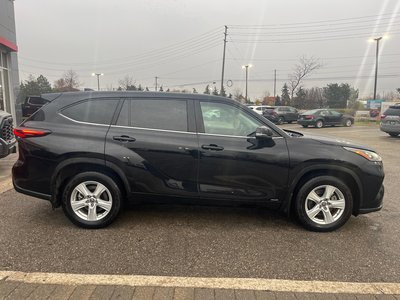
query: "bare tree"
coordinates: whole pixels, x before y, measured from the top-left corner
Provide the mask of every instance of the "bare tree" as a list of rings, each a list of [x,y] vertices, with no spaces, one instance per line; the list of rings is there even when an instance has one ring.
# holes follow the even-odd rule
[[[237,88],[234,91],[233,95],[233,99],[239,102],[244,103],[245,103],[245,100],[243,95],[241,89]]]
[[[63,74],[62,78],[59,79],[54,82],[54,90],[57,91],[63,92],[70,91],[78,91],[78,89],[81,84],[79,81],[78,76],[76,72],[72,70],[68,70]]]
[[[293,73],[289,75],[289,82],[288,86],[290,91],[291,99],[292,101],[297,89],[301,86],[302,81],[306,78],[314,71],[322,67],[322,65],[317,58],[313,57],[307,58],[306,56],[302,56],[299,60],[298,64],[296,64],[294,68]]]
[[[123,90],[127,90],[136,83],[134,81],[132,76],[126,75],[123,78],[118,81],[118,82],[120,86]]]

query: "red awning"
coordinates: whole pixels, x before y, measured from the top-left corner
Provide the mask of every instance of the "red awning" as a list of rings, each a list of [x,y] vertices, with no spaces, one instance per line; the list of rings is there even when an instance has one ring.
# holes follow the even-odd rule
[[[0,45],[3,45],[12,51],[17,52],[18,50],[18,46],[15,44],[0,36]]]

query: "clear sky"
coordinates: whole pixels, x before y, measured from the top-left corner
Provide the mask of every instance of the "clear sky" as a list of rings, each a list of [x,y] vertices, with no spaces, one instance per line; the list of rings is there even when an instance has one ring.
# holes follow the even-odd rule
[[[94,0],[36,0],[16,0],[15,5],[20,72],[21,80],[26,79],[29,74],[36,76],[43,73],[52,83],[70,68],[77,72],[83,87],[97,88],[97,81],[90,73],[104,73],[100,80],[102,88],[117,88],[119,79],[127,75],[132,76],[136,82],[154,89],[155,76],[159,76],[158,83],[165,88],[191,90],[192,86],[202,93],[207,83],[220,87],[224,25],[228,25],[225,78],[233,83],[228,92],[238,89],[244,90],[245,73],[241,66],[249,63],[254,66],[249,70],[249,95],[252,99],[262,96],[267,91],[273,95],[273,72],[277,69],[277,86],[278,94],[300,56],[319,58],[323,66],[304,82],[304,87],[322,86],[334,82],[348,82],[360,90],[360,96],[372,95],[376,42],[369,43],[367,38],[389,35],[389,39],[381,40],[378,92],[391,92],[400,86],[400,0],[394,0],[219,0],[120,0],[116,1]]]

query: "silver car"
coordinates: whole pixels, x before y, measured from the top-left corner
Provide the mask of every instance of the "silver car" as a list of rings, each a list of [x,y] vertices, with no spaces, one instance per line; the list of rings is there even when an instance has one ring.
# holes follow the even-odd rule
[[[381,131],[383,131],[394,137],[398,136],[400,133],[400,103],[397,104],[389,107],[381,116],[381,120],[380,127]]]

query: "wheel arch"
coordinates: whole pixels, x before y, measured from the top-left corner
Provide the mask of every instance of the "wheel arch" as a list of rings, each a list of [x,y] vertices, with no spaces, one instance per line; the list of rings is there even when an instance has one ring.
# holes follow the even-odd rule
[[[71,158],[64,161],[57,166],[54,172],[54,175],[51,180],[51,187],[52,193],[51,202],[53,207],[59,207],[61,204],[61,200],[63,188],[69,179],[76,174],[89,171],[93,171],[108,175],[117,183],[121,190],[122,196],[124,198],[130,194],[130,187],[128,181],[122,171],[115,165],[108,162],[106,165],[104,160],[93,158]]]
[[[353,208],[352,215],[358,215],[358,211],[363,194],[362,184],[356,173],[352,170],[344,167],[336,166],[324,166],[320,165],[320,166],[305,168],[295,177],[293,178],[291,186],[290,185],[285,208],[284,206],[283,211],[289,216],[293,210],[294,200],[300,188],[304,183],[313,178],[326,175],[335,177],[343,181],[350,189],[352,193],[353,199]]]

